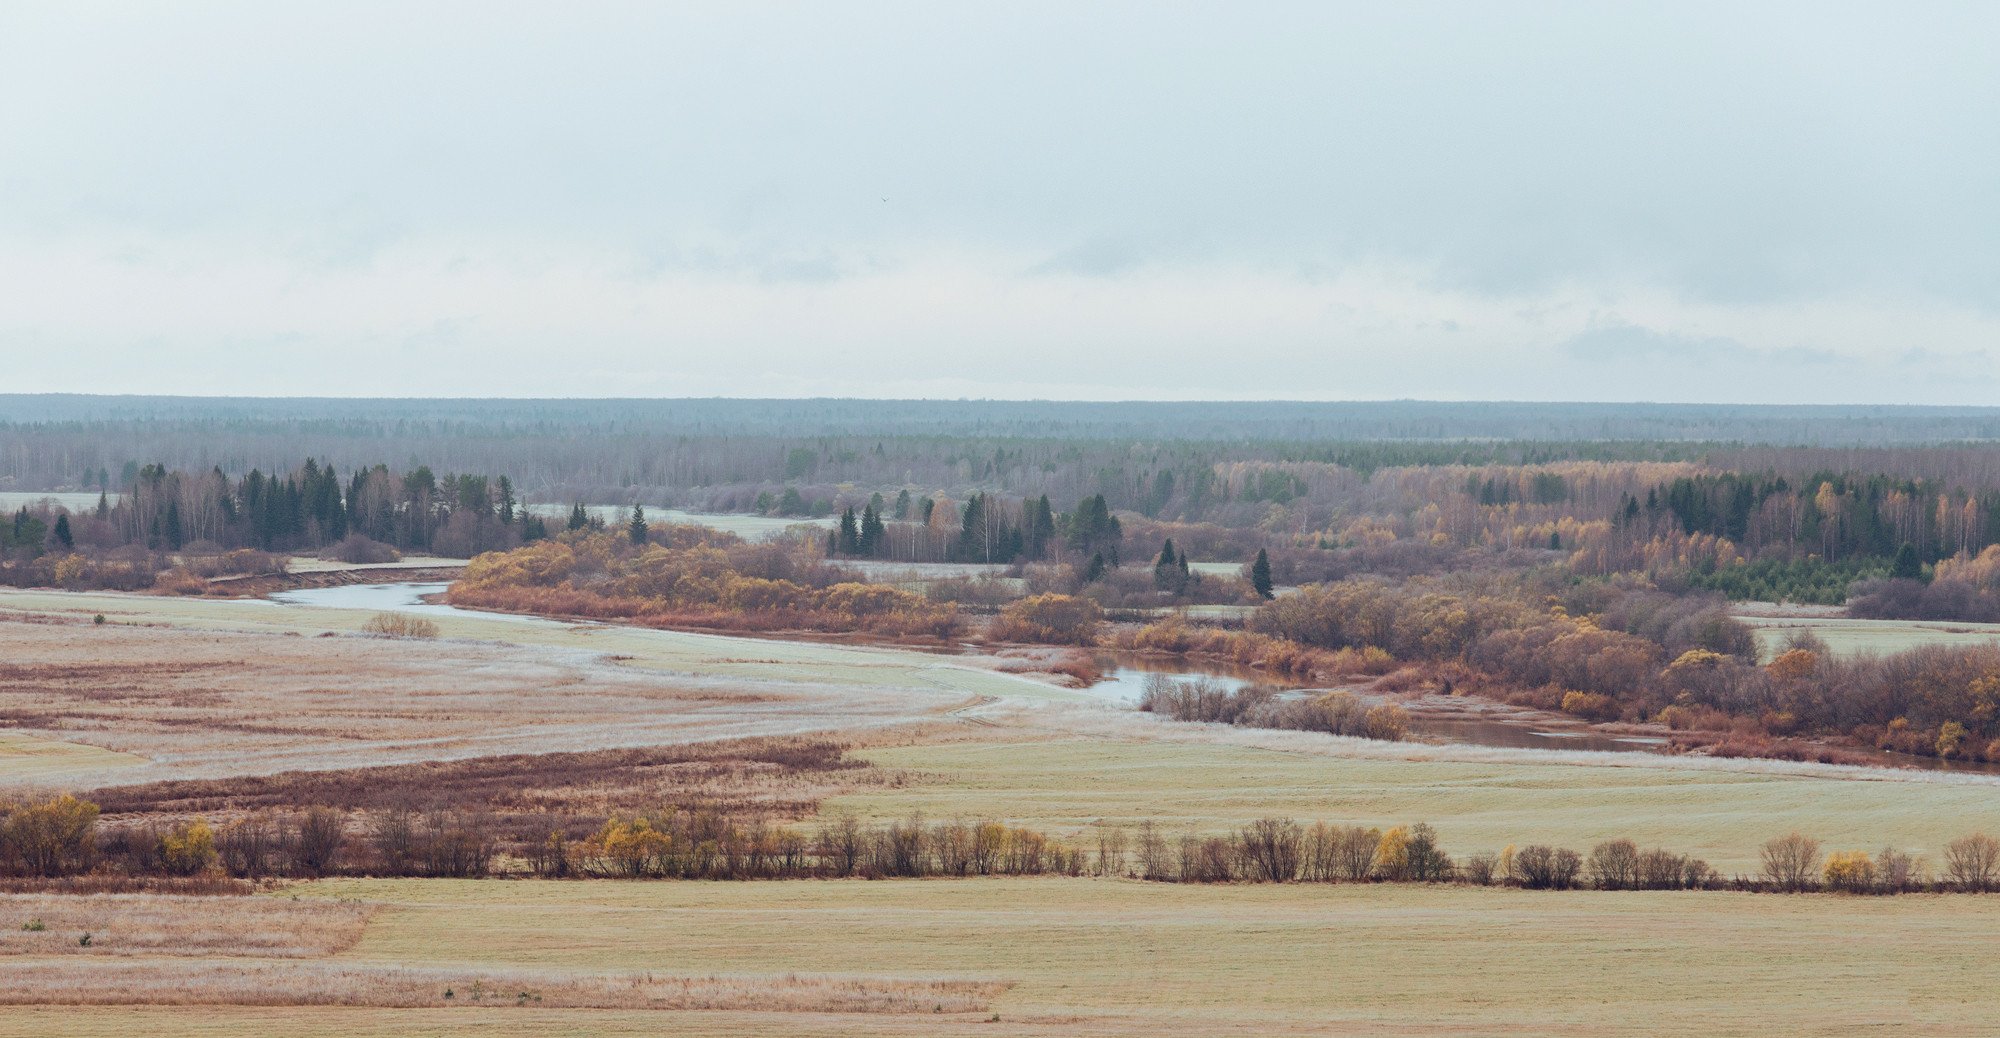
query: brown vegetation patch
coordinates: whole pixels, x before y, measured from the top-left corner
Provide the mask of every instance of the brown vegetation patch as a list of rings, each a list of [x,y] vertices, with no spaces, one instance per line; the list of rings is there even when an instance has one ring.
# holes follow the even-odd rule
[[[214,898],[140,894],[42,894],[0,894],[0,956],[149,955],[199,956],[214,955],[301,958],[331,955],[354,945],[375,906],[319,899],[298,901],[244,897]],[[0,975],[13,982],[15,966],[0,966]],[[80,984],[72,971],[70,985],[84,989],[95,984]]]
[[[87,983],[80,983],[74,966],[60,962],[0,963],[0,1005],[200,1005],[438,1007],[611,1008],[673,1010],[743,1010],[886,1014],[983,1012],[1010,984],[986,981],[812,976],[744,976],[674,977],[645,973],[622,976],[579,976],[548,973],[312,963],[176,962],[115,961],[91,964]]]
[[[161,782],[101,789],[88,795],[107,815],[222,816],[258,811],[328,807],[344,811],[453,809],[492,813],[496,836],[510,840],[546,838],[552,821],[579,837],[609,813],[674,809],[732,818],[797,819],[812,815],[823,797],[852,790],[876,776],[865,762],[848,757],[842,743],[809,739],[751,739],[661,747],[568,753],[510,755],[428,763],[323,771],[291,771],[273,775]]]

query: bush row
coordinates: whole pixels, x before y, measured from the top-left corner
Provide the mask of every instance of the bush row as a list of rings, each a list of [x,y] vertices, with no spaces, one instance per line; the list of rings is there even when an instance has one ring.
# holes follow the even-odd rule
[[[9,807],[0,826],[0,873],[25,877],[316,877],[339,874],[464,878],[498,875],[739,880],[800,878],[1097,875],[1183,883],[1276,882],[1418,882],[1516,886],[1529,889],[1827,891],[1857,894],[2000,890],[2000,840],[1978,832],[1948,843],[1940,869],[1896,848],[1824,852],[1818,841],[1795,832],[1764,844],[1759,875],[1725,877],[1697,857],[1620,838],[1599,843],[1586,852],[1539,843],[1453,858],[1429,824],[1380,828],[1265,818],[1223,835],[1168,832],[1150,819],[1131,827],[1098,825],[1083,839],[1069,840],[992,820],[927,822],[920,817],[870,826],[848,816],[812,830],[680,810],[610,818],[582,840],[551,832],[546,839],[504,849],[480,814],[462,812],[377,811],[358,827],[333,809],[248,816],[217,827],[200,820],[112,828],[100,834],[97,806],[67,795]]]

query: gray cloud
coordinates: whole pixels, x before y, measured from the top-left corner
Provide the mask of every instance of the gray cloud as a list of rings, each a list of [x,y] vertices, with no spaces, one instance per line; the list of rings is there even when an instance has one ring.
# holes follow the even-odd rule
[[[1255,338],[1301,393],[1633,396],[1616,375],[1689,361],[1759,370],[1790,363],[1824,378],[1754,387],[1772,393],[1928,398],[1957,389],[1928,373],[1990,371],[2000,288],[2000,135],[1982,132],[2000,95],[2000,6],[1973,2],[1844,9],[1814,3],[1422,4],[1283,2],[1159,11],[1141,1],[980,7],[911,2],[789,7],[583,3],[563,10],[363,1],[336,7],[238,2],[103,6],[31,1],[0,5],[0,263],[37,288],[0,301],[0,339],[72,351],[71,371],[113,371],[134,342],[181,342],[179,364],[144,373],[156,389],[221,390],[201,345],[357,322],[389,342],[444,327],[491,359],[584,335],[616,371],[619,351],[750,349],[777,367],[809,360],[817,340],[953,342],[1005,315],[1013,335],[1052,347],[1052,364],[1113,349],[1106,372],[1186,372],[1159,393],[1221,391],[1216,375]],[[61,277],[115,281],[151,307],[140,327],[109,319]],[[1416,360],[1318,383],[1295,369],[1329,347]],[[1508,382],[1526,358],[1581,360],[1594,383]],[[958,386],[993,378],[990,362],[931,352],[925,377]],[[1164,329],[1146,321],[1177,299],[1201,302]],[[1590,325],[1595,312],[1629,314],[1632,327]]]

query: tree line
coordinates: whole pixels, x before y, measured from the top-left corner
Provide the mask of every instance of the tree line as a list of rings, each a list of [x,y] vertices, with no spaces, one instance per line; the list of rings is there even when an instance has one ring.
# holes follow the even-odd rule
[[[2000,841],[1978,832],[1949,842],[1939,866],[1895,848],[1823,852],[1820,842],[1794,831],[1761,847],[1759,874],[1726,877],[1696,857],[1619,838],[1599,842],[1586,853],[1540,843],[1453,857],[1428,823],[1382,828],[1268,817],[1220,834],[1170,831],[1150,819],[1131,826],[1096,825],[1074,840],[992,820],[926,820],[920,816],[870,825],[846,815],[812,829],[675,809],[609,817],[584,838],[566,837],[564,824],[551,827],[546,838],[505,845],[489,819],[477,812],[388,810],[356,820],[326,807],[294,812],[252,812],[216,826],[200,818],[106,828],[91,802],[64,795],[6,805],[0,816],[0,874],[44,879],[88,875],[267,878],[359,875],[467,878],[524,873],[547,878],[693,879],[724,880],[1084,875],[1182,883],[1459,883],[1536,889],[1814,891],[1885,895],[1920,891],[1982,893],[2000,890]]]

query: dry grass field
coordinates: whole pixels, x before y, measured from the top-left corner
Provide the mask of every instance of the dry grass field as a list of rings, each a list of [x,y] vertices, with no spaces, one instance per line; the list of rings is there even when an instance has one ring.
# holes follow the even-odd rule
[[[704,883],[345,881],[310,884],[282,893],[380,904],[357,944],[324,961],[242,965],[270,991],[305,978],[436,999],[431,988],[481,977],[500,1005],[424,1002],[401,1021],[364,1007],[274,1006],[195,1013],[96,1005],[0,1013],[0,1035],[460,1034],[705,1034],[1431,1035],[1990,1034],[1989,991],[2000,978],[1989,935],[2000,922],[2000,899],[1791,897],[1716,893],[1541,893],[1502,889],[1378,885],[1179,887],[1118,880],[990,880],[899,882]],[[705,1002],[648,997],[646,1013],[612,1008],[549,1012],[550,999],[611,1000],[619,982],[650,977],[648,991],[709,993]],[[139,963],[103,975],[108,983],[165,985],[176,963]],[[203,983],[231,985],[206,958],[177,964]],[[48,967],[0,962],[10,988]]]
[[[1564,893],[1398,885],[1176,886],[1101,879],[725,882],[328,880],[249,897],[0,897],[0,1035],[528,1034],[1521,1035],[1987,1033],[2000,959],[1990,953],[2000,898],[1783,896],[1716,893]],[[0,592],[0,709],[13,725],[0,745],[0,783],[91,789],[126,816],[221,813],[310,801],[367,811],[376,792],[416,784],[489,808],[622,810],[687,789],[785,817],[992,817],[1086,840],[1094,825],[1154,819],[1179,832],[1220,830],[1270,815],[1383,825],[1428,820],[1454,854],[1540,841],[1579,848],[1616,835],[1700,855],[1726,872],[1751,872],[1763,840],[1799,828],[1838,848],[1895,846],[1936,859],[1946,839],[2000,827],[1994,778],[1776,763],[1395,744],[1157,721],[1022,678],[916,652],[442,614],[437,640],[369,638],[356,633],[372,612],[155,597]],[[838,739],[871,768],[793,760],[784,741],[721,742],[801,733]]]
[[[1024,679],[915,653],[519,620],[440,617],[443,639],[409,640],[360,636],[372,612],[278,607],[265,603],[15,591],[0,594],[0,633],[8,652],[0,667],[0,718],[13,729],[0,747],[0,778],[88,786],[293,770],[346,768],[538,752],[569,752],[830,731],[865,731],[929,717],[1001,691],[1056,697],[1068,693]]]
[[[1760,845],[1793,829],[1813,834],[1832,848],[1878,850],[1887,844],[1938,861],[1945,843],[1974,830],[2000,832],[2000,783],[1991,778],[1734,761],[1693,762],[1635,754],[1594,755],[1491,750],[1485,762],[1423,755],[1341,753],[1330,738],[1262,732],[1237,742],[1227,729],[1206,743],[1169,729],[1154,741],[1060,738],[1032,741],[1005,739],[863,748],[857,756],[906,775],[905,781],[829,799],[822,810],[884,820],[920,813],[933,818],[992,817],[1065,835],[1086,835],[1096,823],[1128,826],[1153,818],[1173,836],[1190,829],[1213,833],[1266,816],[1381,826],[1429,821],[1451,853],[1498,852],[1510,844],[1553,843],[1586,851],[1597,842],[1621,837],[1697,855],[1724,872],[1756,873]],[[1137,720],[1126,731],[1144,735]]]

